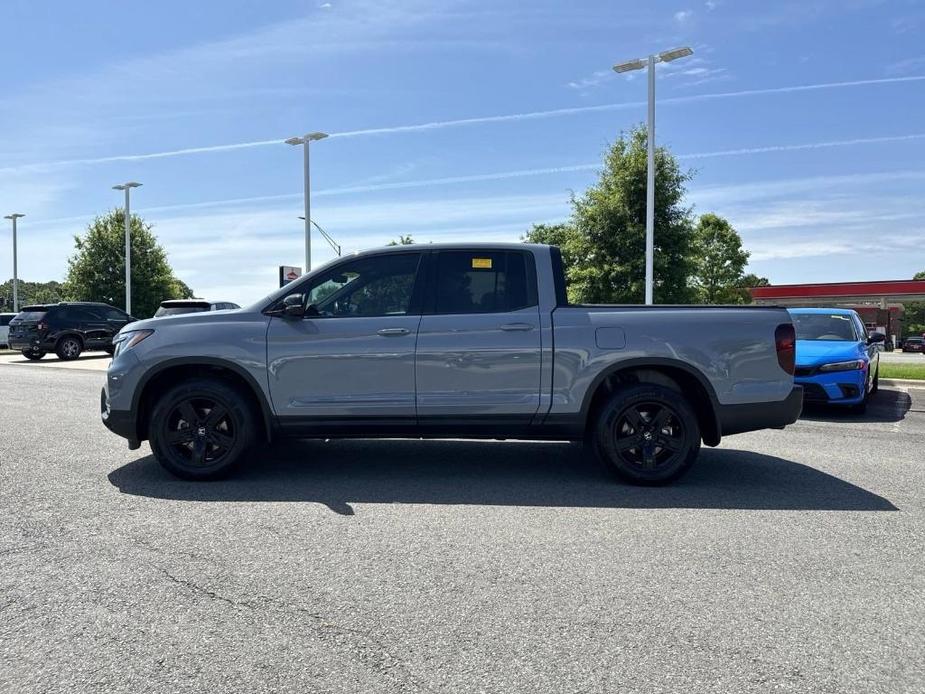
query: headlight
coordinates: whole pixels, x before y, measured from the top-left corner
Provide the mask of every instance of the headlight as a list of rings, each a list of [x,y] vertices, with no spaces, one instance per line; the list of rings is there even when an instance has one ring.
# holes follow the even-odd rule
[[[114,357],[125,351],[133,347],[154,333],[153,329],[142,329],[140,330],[133,330],[121,332],[115,336],[113,340],[114,350]]]
[[[862,360],[850,360],[852,361],[847,361],[831,363],[820,366],[818,370],[821,372],[834,372],[843,371],[860,370],[865,367],[865,362]]]

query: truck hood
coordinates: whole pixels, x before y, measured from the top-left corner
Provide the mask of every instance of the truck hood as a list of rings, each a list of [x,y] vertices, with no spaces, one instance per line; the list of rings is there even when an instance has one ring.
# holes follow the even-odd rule
[[[209,325],[215,323],[225,323],[239,320],[244,321],[253,320],[254,312],[246,309],[223,309],[225,310],[181,314],[138,320],[127,325],[119,332],[125,332],[143,329],[163,330],[181,326],[198,325]]]
[[[851,341],[796,340],[796,365],[801,366],[814,366],[825,363],[862,358],[866,357],[866,351],[860,343]]]

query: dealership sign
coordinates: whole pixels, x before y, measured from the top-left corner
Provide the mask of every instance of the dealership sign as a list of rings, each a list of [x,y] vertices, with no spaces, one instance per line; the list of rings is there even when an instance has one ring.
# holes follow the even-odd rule
[[[302,273],[302,269],[300,267],[292,266],[279,266],[279,286],[282,287],[300,277]]]

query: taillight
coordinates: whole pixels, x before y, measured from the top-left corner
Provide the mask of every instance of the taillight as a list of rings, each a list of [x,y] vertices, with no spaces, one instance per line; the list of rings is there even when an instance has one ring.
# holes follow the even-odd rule
[[[795,371],[795,342],[796,344],[795,329],[792,323],[778,325],[775,331],[775,339],[778,362],[781,368],[788,374],[793,375]]]

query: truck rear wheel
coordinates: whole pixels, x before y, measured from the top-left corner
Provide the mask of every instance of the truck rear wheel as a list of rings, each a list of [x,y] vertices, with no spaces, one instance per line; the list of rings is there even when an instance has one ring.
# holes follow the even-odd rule
[[[194,379],[172,388],[158,399],[152,411],[149,427],[150,444],[155,457],[162,466],[178,477],[193,480],[207,480],[225,477],[241,463],[256,438],[255,416],[247,398],[233,386],[222,381],[209,379]]]
[[[635,484],[650,485],[666,484],[682,476],[693,464],[699,453],[701,439],[697,417],[689,403],[682,394],[663,386],[652,384],[637,384],[622,388],[615,392],[597,414],[592,439],[597,455],[610,470],[624,480]]]

